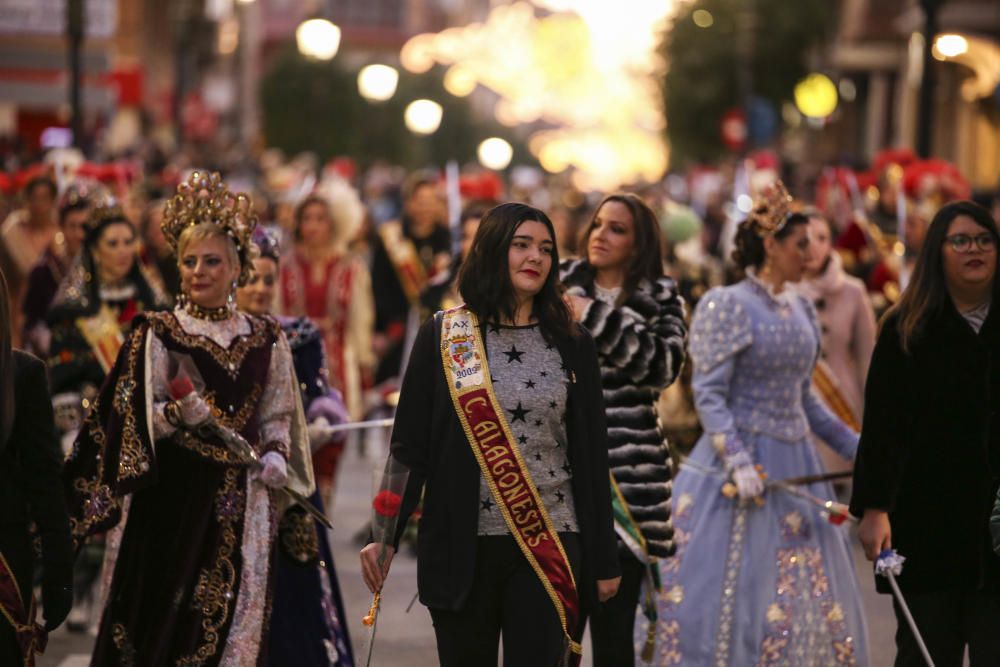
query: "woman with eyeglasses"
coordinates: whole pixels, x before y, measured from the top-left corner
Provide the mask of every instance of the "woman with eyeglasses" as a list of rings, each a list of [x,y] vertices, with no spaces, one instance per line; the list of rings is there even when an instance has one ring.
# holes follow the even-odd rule
[[[860,518],[859,535],[869,560],[875,560],[883,549],[894,548],[907,560],[897,581],[937,667],[960,666],[967,647],[972,665],[1000,665],[1000,558],[992,552],[989,528],[990,511],[1000,478],[1000,316],[992,306],[996,288],[998,230],[987,210],[969,201],[946,204],[933,218],[907,290],[882,321],[866,384],[864,421],[855,469],[851,512]],[[896,667],[923,665],[924,660],[898,605],[894,605],[898,623]],[[890,593],[888,581],[878,577],[876,586],[881,593]]]

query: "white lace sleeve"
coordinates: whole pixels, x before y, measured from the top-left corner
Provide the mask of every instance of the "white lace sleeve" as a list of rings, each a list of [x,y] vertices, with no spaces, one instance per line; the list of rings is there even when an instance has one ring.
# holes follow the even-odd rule
[[[291,419],[295,404],[293,392],[296,388],[292,380],[293,372],[291,352],[285,335],[282,331],[275,343],[271,357],[267,380],[260,402],[260,444],[261,452],[278,451],[287,458],[291,442],[290,431]]]
[[[153,399],[153,436],[157,440],[171,436],[177,429],[165,418],[164,409],[170,399],[168,379],[169,355],[163,343],[151,329],[148,335],[151,337],[150,358]]]

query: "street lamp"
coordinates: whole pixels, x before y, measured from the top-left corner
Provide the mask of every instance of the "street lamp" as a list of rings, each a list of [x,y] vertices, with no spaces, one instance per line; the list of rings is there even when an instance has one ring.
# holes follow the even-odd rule
[[[513,154],[512,146],[508,142],[503,139],[495,137],[491,137],[480,143],[478,147],[477,154],[480,163],[488,169],[496,171],[501,171],[507,168],[511,161]]]
[[[797,83],[793,91],[794,100],[799,111],[808,118],[825,118],[835,111],[838,101],[837,88],[829,78],[823,74],[813,72]]]
[[[411,132],[421,135],[430,135],[437,131],[441,123],[443,112],[441,105],[433,101],[425,99],[419,99],[410,103],[405,110],[404,119],[406,126]]]
[[[938,36],[935,40],[933,46],[933,55],[940,60],[944,60],[964,54],[968,51],[968,43],[966,39],[960,35],[954,34],[944,34]]]
[[[338,53],[341,37],[341,31],[339,27],[325,18],[312,18],[301,22],[296,31],[296,41],[298,49],[304,56],[320,60],[330,60]]]
[[[370,101],[380,102],[389,100],[394,94],[398,85],[399,75],[398,71],[390,66],[379,64],[373,64],[365,67],[360,70],[357,81],[360,95]]]

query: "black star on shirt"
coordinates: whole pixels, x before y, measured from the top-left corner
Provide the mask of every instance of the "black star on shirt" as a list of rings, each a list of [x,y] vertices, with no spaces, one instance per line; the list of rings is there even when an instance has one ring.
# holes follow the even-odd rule
[[[546,350],[551,350],[553,349],[553,345],[551,343],[547,343],[545,347]]]
[[[568,462],[568,459],[561,468],[568,474],[571,474],[571,467]]]
[[[500,326],[496,324],[492,323],[488,324],[488,332],[491,333],[499,334],[500,332]]]
[[[536,419],[533,424],[537,427],[541,427],[543,423],[544,422],[540,419]]]
[[[524,382],[527,389],[532,389],[535,387],[535,383],[531,380],[528,380]]]
[[[550,468],[547,472],[551,477],[555,477],[556,473],[554,469]]]
[[[540,372],[541,377],[547,377],[548,375],[547,371],[543,370]]]
[[[555,401],[551,401],[549,402],[549,406],[552,410],[553,409],[557,408],[557,402]]]
[[[528,438],[524,435],[523,434],[518,437],[518,440],[519,444],[525,444],[528,442]]]
[[[531,412],[531,410],[523,409],[520,400],[517,406],[514,410],[508,409],[511,414],[511,422],[515,422],[519,420],[527,424],[527,422],[525,418],[527,414]]]
[[[508,363],[511,363],[515,361],[519,363],[523,363],[521,357],[525,352],[516,350],[516,345],[512,345],[511,349],[508,351],[502,353],[508,356]]]
[[[567,522],[563,522],[563,527],[565,532],[570,532],[571,530],[571,525]]]
[[[534,455],[535,460],[540,462],[542,459],[543,458],[541,453],[539,452]]]
[[[561,503],[565,501],[565,494],[561,491],[556,491],[556,493],[557,501]]]
[[[481,501],[481,511],[485,510],[490,512],[492,511],[493,503],[491,499],[487,498],[487,499]]]

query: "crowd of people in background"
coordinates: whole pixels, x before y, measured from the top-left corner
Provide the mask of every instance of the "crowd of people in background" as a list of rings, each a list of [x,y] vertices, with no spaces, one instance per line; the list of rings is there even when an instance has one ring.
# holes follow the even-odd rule
[[[0,199],[0,265],[9,333],[0,348],[0,372],[15,378],[18,398],[49,389],[56,437],[19,464],[52,478],[60,442],[71,535],[60,534],[57,497],[30,488],[9,504],[23,521],[30,506],[42,537],[46,626],[68,613],[71,631],[100,627],[95,657],[145,656],[137,664],[270,650],[340,665],[355,664],[325,529],[299,505],[275,504],[276,490],[301,478],[314,508],[333,518],[338,464],[352,440],[333,426],[399,409],[392,452],[415,469],[403,505],[407,517],[423,495],[420,595],[433,614],[442,664],[494,664],[501,627],[506,658],[516,659],[520,637],[554,661],[576,645],[589,618],[595,664],[867,664],[867,632],[847,530],[777,491],[771,480],[802,480],[804,492],[832,501],[849,500],[869,559],[894,546],[912,562],[899,581],[938,665],[958,665],[967,644],[975,666],[1000,660],[1000,560],[989,541],[989,513],[1000,476],[994,295],[1000,188],[976,193],[949,164],[898,150],[881,152],[866,172],[833,165],[807,175],[781,168],[771,153],[673,175],[625,193],[582,193],[566,178],[517,167],[505,178],[473,168],[456,175],[331,160],[266,151],[251,162],[197,165],[184,153],[94,165],[71,151],[59,150],[12,171]],[[522,558],[472,458],[441,457],[449,446],[470,452],[448,401],[438,346],[444,331],[439,311],[477,315],[497,397],[533,475],[580,588],[580,629],[527,617],[489,615],[506,595],[549,600]],[[227,455],[195,427],[206,420],[203,396],[259,451],[260,472],[239,476],[203,463]],[[204,615],[171,605],[171,595],[217,565],[237,541],[245,546],[220,600],[199,586]],[[25,535],[0,536],[21,591],[30,590]],[[248,193],[223,225],[197,199],[213,191]],[[897,603],[899,666],[923,663]],[[173,396],[178,369],[204,374],[191,399]],[[16,442],[21,424],[0,403],[0,447]],[[194,470],[182,504],[177,489],[153,482],[158,475]],[[369,552],[366,580],[375,591],[387,574]],[[122,406],[147,377],[146,411]],[[266,620],[252,609],[273,604],[269,639],[261,639]],[[181,449],[153,451],[153,440],[184,439]],[[214,166],[224,169],[226,186],[203,180]],[[433,571],[434,563],[466,559],[469,567]],[[473,482],[441,488],[441,477],[454,475]],[[468,503],[459,521],[443,509]],[[274,577],[262,565],[277,550]],[[70,573],[69,536],[78,555]],[[512,571],[503,583],[485,573]]]

